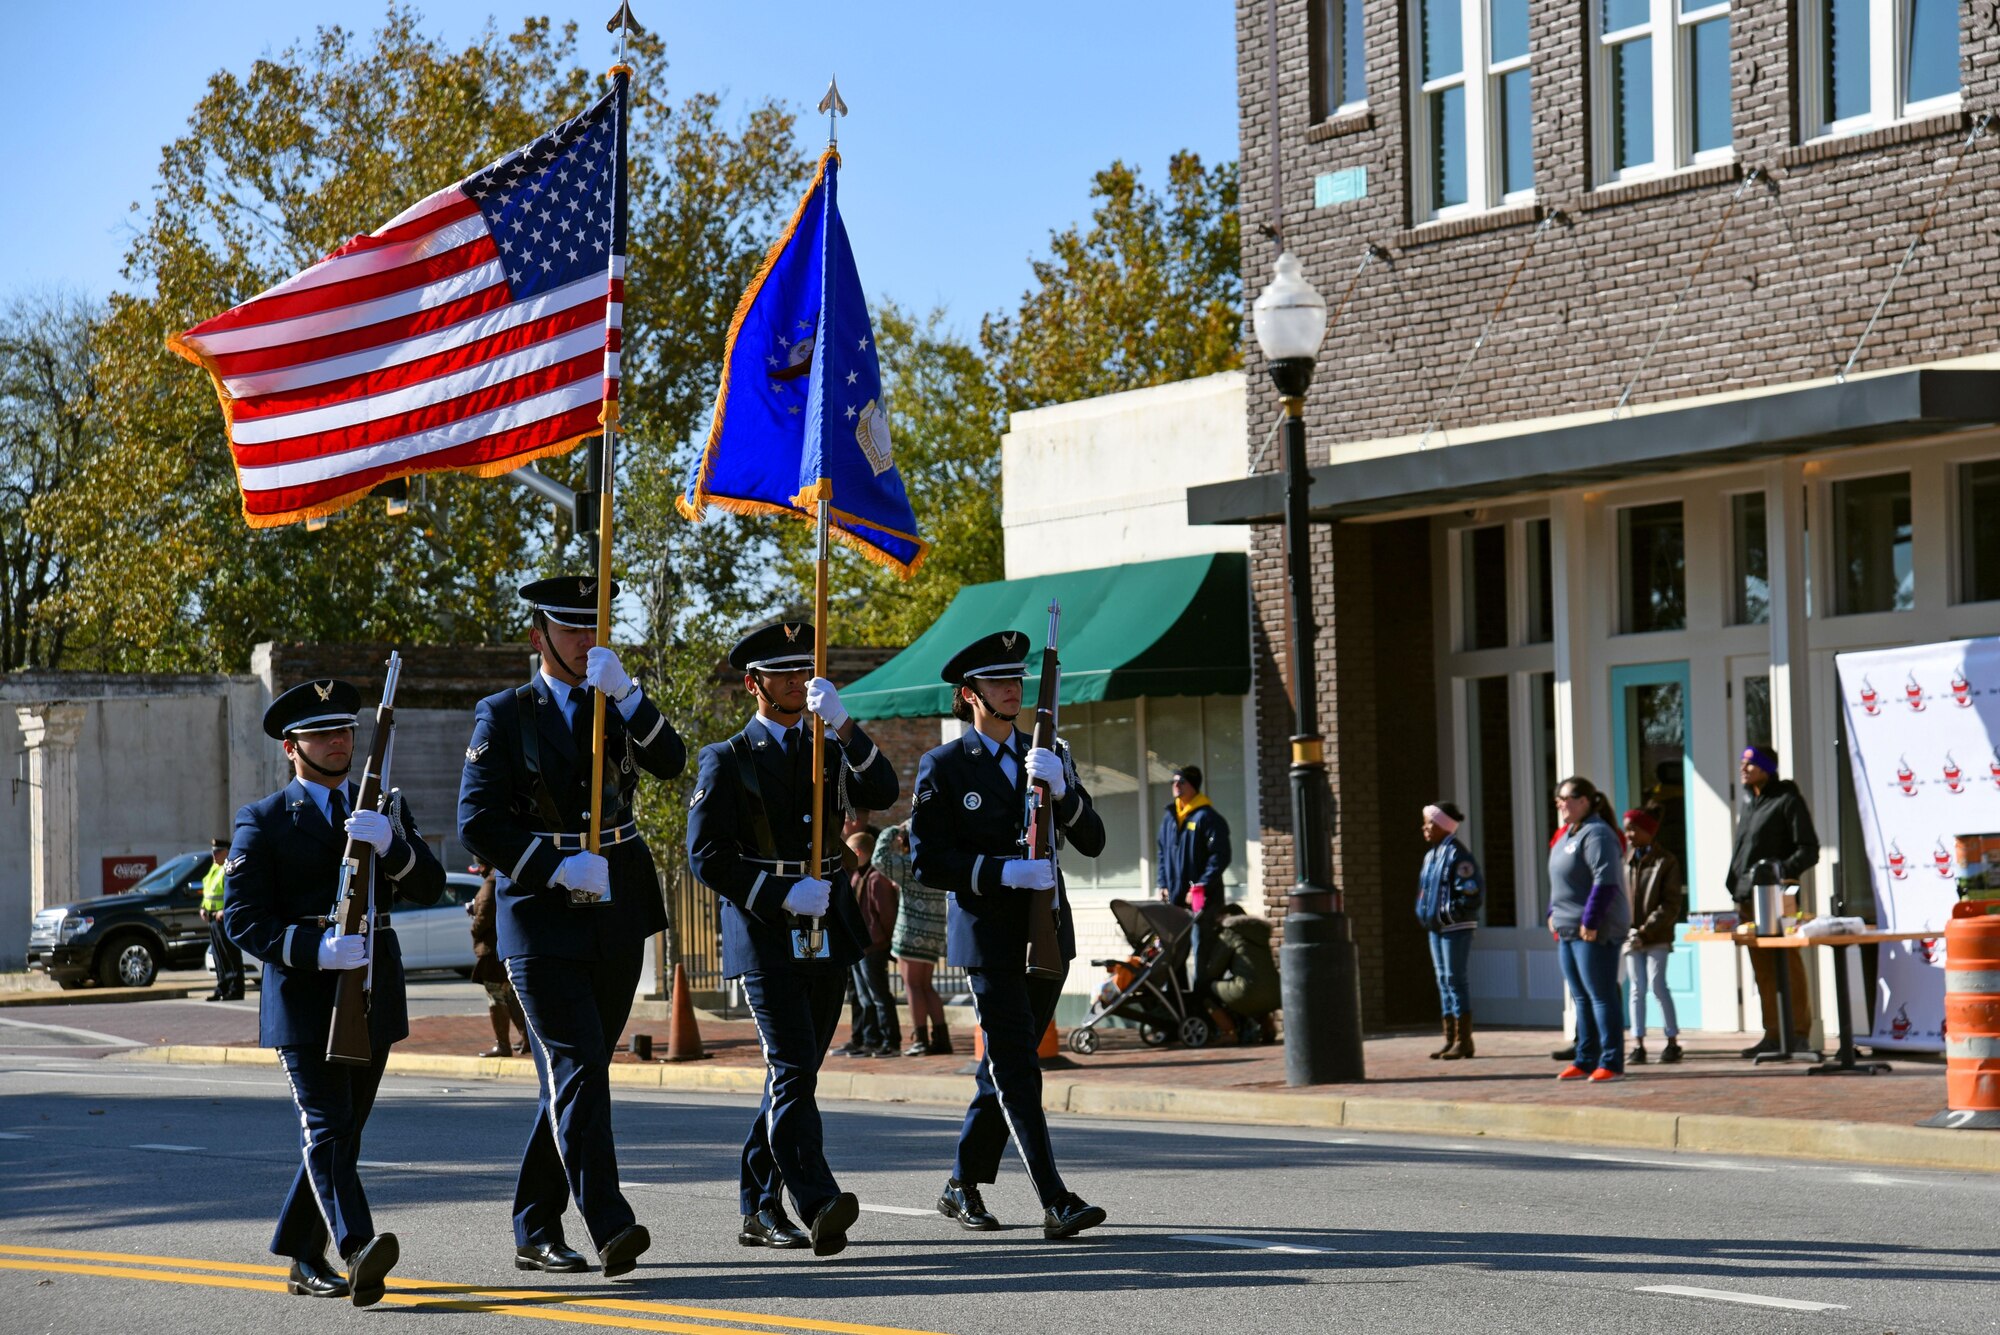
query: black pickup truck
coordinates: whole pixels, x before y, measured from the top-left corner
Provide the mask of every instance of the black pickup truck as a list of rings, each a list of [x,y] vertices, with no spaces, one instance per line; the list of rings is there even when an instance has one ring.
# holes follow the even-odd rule
[[[213,857],[206,849],[175,855],[126,892],[42,909],[33,919],[26,952],[27,967],[44,971],[66,990],[94,981],[103,986],[147,987],[162,968],[201,969],[210,931],[200,915],[201,883]]]

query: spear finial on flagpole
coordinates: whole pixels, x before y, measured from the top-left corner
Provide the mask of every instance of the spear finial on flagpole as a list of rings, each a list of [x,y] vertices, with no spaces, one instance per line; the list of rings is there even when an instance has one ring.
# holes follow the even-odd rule
[[[618,33],[619,39],[618,65],[624,65],[626,60],[626,41],[628,33],[645,31],[632,13],[628,0],[622,0],[620,10],[606,23],[606,31]]]
[[[837,85],[837,78],[830,77],[828,90],[818,105],[818,110],[829,114],[829,148],[837,148],[837,118],[848,113],[847,106],[842,98]]]

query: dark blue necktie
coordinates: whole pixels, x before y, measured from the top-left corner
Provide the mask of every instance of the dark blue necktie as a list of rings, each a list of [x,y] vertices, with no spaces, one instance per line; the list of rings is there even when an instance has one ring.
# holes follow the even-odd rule
[[[328,807],[330,823],[337,832],[342,830],[348,816],[348,801],[343,785],[330,789]]]

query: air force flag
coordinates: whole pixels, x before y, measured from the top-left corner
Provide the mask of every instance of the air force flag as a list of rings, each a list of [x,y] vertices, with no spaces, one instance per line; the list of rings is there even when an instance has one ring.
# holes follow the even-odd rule
[[[822,157],[812,185],[738,305],[725,345],[723,374],[711,428],[693,488],[677,507],[690,519],[699,519],[710,503],[741,514],[777,513],[813,522],[818,499],[827,497],[834,534],[875,561],[910,576],[926,554],[894,455],[871,324],[836,200],[838,154],[830,147]]]

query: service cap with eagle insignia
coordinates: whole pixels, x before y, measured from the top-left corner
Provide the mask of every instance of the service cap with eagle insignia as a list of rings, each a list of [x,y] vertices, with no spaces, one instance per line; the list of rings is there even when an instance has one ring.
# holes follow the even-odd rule
[[[743,636],[731,650],[729,660],[731,667],[741,671],[789,672],[813,667],[816,641],[814,627],[810,621],[780,621],[754,629]]]
[[[570,628],[595,628],[597,624],[597,596],[600,583],[596,577],[576,576],[558,576],[535,581],[519,586],[518,595],[554,623]],[[609,593],[614,600],[621,590],[614,579]]]
[[[354,727],[361,705],[361,692],[353,684],[335,679],[322,679],[303,683],[284,692],[275,699],[263,715],[263,729],[270,738],[282,740],[294,734],[333,731]]]
[[[941,670],[941,680],[956,686],[975,679],[1018,679],[1026,676],[1026,661],[1030,646],[1030,636],[1023,631],[1009,630],[992,633],[970,643],[950,658]]]

